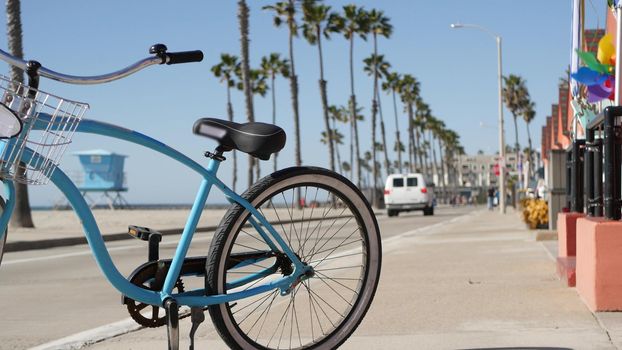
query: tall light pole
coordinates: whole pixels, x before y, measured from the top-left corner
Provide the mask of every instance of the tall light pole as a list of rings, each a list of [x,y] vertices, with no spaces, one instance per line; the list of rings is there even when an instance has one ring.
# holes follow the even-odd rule
[[[499,169],[500,176],[499,199],[500,213],[505,214],[506,210],[506,206],[505,202],[506,200],[505,161],[506,163],[505,154],[504,127],[503,110],[503,101],[502,92],[503,86],[502,77],[502,48],[501,50],[502,40],[501,36],[481,26],[473,24],[468,24],[454,23],[449,26],[454,29],[469,28],[479,30],[488,34],[495,38],[497,44],[498,62],[498,101],[499,145],[500,164]]]

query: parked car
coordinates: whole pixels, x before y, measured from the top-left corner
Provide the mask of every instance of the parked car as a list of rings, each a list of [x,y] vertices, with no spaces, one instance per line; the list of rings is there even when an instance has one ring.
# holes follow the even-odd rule
[[[434,185],[426,180],[422,174],[418,173],[411,173],[409,174],[393,174],[389,175],[386,181],[384,192],[385,203],[387,210],[387,215],[391,217],[396,216],[401,212],[406,212],[410,211],[421,210],[425,216],[434,215]]]

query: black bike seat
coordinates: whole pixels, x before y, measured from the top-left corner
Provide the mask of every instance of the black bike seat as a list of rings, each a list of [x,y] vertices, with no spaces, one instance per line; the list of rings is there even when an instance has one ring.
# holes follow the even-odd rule
[[[278,152],[283,148],[286,142],[286,134],[283,129],[275,125],[259,122],[243,123],[239,123],[213,118],[201,118],[194,123],[193,130],[195,134],[211,138],[219,142],[220,146],[223,151],[238,150],[263,160],[268,160],[271,154]]]

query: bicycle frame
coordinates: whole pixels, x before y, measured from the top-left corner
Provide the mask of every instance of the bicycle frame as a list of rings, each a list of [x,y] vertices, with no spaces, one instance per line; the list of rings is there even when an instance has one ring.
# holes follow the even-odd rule
[[[49,179],[65,196],[80,220],[91,251],[104,275],[115,288],[128,297],[140,302],[153,305],[162,305],[167,298],[174,298],[179,305],[196,306],[205,306],[224,303],[248,297],[280,288],[282,293],[286,293],[289,287],[306,268],[264,216],[247,201],[224,184],[217,176],[220,161],[211,158],[206,168],[181,153],[161,142],[135,131],[111,124],[85,119],[79,125],[76,132],[96,134],[126,141],[151,149],[177,161],[198,173],[203,178],[183,231],[161,291],[149,291],[131,283],[118,271],[111,258],[89,206],[76,186],[60,168],[55,168]],[[284,276],[263,285],[232,293],[206,296],[204,288],[182,293],[172,293],[176,282],[210,191],[213,186],[222,192],[230,202],[239,204],[250,212],[249,221],[266,242],[271,249],[284,252],[294,265],[294,273],[288,276]],[[15,191],[13,181],[4,181],[7,203],[6,207],[0,218],[0,240],[4,233],[14,208]],[[274,266],[227,284],[231,289],[263,277],[275,271]],[[32,130],[40,130],[50,121],[50,116],[41,114]],[[22,157],[25,162],[33,159],[37,161],[40,156],[27,147]],[[9,147],[10,141],[4,146]]]

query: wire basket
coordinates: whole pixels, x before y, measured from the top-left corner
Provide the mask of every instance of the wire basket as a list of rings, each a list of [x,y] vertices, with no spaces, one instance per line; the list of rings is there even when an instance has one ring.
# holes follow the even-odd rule
[[[58,165],[67,147],[71,142],[74,133],[85,112],[89,108],[88,104],[64,99],[27,86],[0,75],[0,86],[1,102],[15,112],[23,124],[21,133],[13,138],[0,140],[1,153],[0,158],[0,178],[12,180],[21,183],[33,185],[43,185],[48,183],[51,175]],[[28,160],[22,159],[24,151],[27,147],[34,151],[34,156]]]

